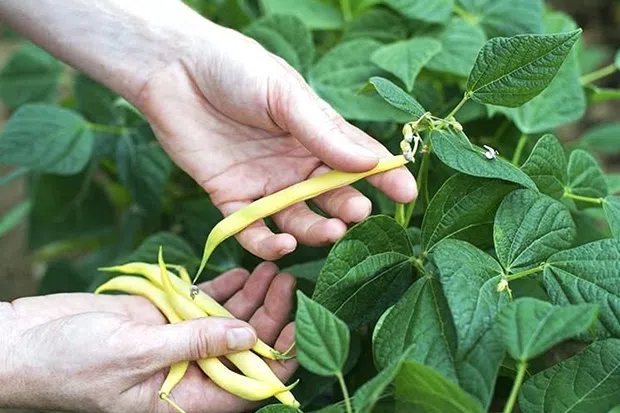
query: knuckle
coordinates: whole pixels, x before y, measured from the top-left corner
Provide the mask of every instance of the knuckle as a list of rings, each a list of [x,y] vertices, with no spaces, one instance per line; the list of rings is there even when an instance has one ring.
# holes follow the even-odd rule
[[[212,335],[207,331],[201,329],[195,332],[193,338],[190,342],[189,354],[192,360],[198,360],[208,358],[216,353],[217,347],[213,340]]]

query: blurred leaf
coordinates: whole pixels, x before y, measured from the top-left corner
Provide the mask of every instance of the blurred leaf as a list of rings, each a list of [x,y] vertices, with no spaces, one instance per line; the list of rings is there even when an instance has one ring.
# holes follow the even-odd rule
[[[74,82],[73,92],[76,98],[77,104],[76,110],[83,114],[85,118],[92,122],[104,124],[112,123],[116,123],[120,117],[115,104],[117,98],[116,94],[99,83],[85,75],[81,73],[75,77]]]
[[[589,149],[607,155],[620,153],[620,123],[608,123],[598,125],[586,131],[579,141]]]
[[[615,238],[620,238],[620,196],[607,196],[603,202],[603,208],[605,215],[607,221],[610,227],[612,234]]]
[[[383,2],[409,19],[418,20],[435,23],[440,23],[445,21],[451,16],[454,5],[454,0],[428,0],[424,2],[404,0],[383,0]]]
[[[261,7],[265,14],[279,14],[292,15],[299,18],[310,28],[314,30],[331,30],[340,29],[343,24],[343,19],[339,10],[331,5],[317,0],[296,0],[293,2],[289,0],[260,0]]]
[[[542,25],[543,9],[544,5],[542,0],[458,0],[458,2],[467,12],[472,14],[476,22],[482,26],[489,37],[504,36],[511,36],[528,33],[542,33]]]
[[[15,227],[27,216],[31,209],[32,205],[30,200],[24,200],[7,211],[4,215],[0,216],[0,238],[1,238]]]
[[[81,292],[85,291],[89,287],[88,283],[75,268],[71,261],[67,260],[54,261],[49,265],[39,285],[37,293],[41,295],[53,294],[60,293]]]
[[[406,39],[407,33],[407,28],[403,18],[386,9],[369,9],[345,24],[343,36],[343,40],[349,40],[359,38],[370,38],[384,42],[389,42]]]
[[[190,274],[196,271],[199,263],[199,260],[191,246],[182,238],[170,232],[161,231],[150,236],[143,241],[137,249],[128,256],[123,259],[123,262],[137,262],[156,263],[160,245],[164,248],[166,256],[166,263],[168,264],[185,266]]]

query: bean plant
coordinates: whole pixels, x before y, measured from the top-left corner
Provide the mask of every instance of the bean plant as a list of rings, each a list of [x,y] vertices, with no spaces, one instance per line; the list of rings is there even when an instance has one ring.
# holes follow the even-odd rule
[[[420,149],[408,166],[418,179],[419,199],[407,205],[395,204],[361,180],[355,186],[373,201],[373,216],[354,226],[334,246],[319,248],[302,247],[277,263],[297,277],[296,342],[300,384],[293,390],[305,412],[441,412],[608,413],[620,404],[620,196],[620,175],[604,173],[600,159],[620,152],[620,124],[599,124],[570,142],[555,135],[559,127],[570,136],[589,106],[620,99],[620,90],[598,87],[597,82],[620,69],[620,54],[585,42],[574,19],[535,0],[189,0],[185,1],[213,21],[244,32],[297,69],[317,93],[347,119],[399,154],[402,140],[420,139]],[[25,176],[28,196],[0,219],[0,236],[24,219],[28,220],[28,244],[38,268],[44,269],[39,292],[92,291],[111,276],[96,268],[133,261],[156,262],[159,245],[165,248],[167,261],[196,271],[207,233],[223,218],[200,187],[169,161],[142,115],[126,101],[82,74],[73,72],[34,45],[23,42],[0,71],[0,97],[13,112],[0,137],[0,162],[16,167],[0,179],[0,185]],[[259,261],[230,238],[216,249],[202,275],[203,281],[234,267],[253,268]],[[298,411],[284,405],[264,405],[260,412],[282,413]]]

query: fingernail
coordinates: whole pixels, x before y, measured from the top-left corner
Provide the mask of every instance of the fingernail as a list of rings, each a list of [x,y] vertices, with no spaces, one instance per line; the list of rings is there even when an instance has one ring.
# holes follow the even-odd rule
[[[244,350],[252,347],[256,342],[257,338],[253,330],[246,328],[235,328],[227,331],[227,346],[229,350]]]

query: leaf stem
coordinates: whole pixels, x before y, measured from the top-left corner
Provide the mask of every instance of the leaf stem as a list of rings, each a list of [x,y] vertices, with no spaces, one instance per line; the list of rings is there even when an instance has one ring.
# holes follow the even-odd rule
[[[469,99],[470,97],[469,93],[465,93],[464,97],[461,100],[457,105],[445,118],[446,119],[448,119],[456,115],[456,114],[463,106]]]
[[[596,81],[602,78],[612,74],[616,72],[617,68],[613,63],[609,65],[595,71],[582,76],[580,79],[582,85],[586,85]]]
[[[347,413],[353,413],[353,410],[351,404],[348,390],[342,372],[338,372],[337,374],[336,372],[336,377],[337,377],[342,391]]]
[[[512,164],[516,166],[519,166],[521,156],[524,148],[528,140],[528,135],[524,134],[522,134],[517,144],[514,155],[513,154]]]
[[[595,204],[599,205],[603,203],[604,199],[603,198],[599,198],[589,197],[577,195],[572,193],[567,190],[562,197],[566,198]]]
[[[540,266],[514,274],[506,276],[506,279],[508,282],[534,274],[540,272],[544,270],[544,265],[540,265]]]
[[[88,127],[93,131],[98,132],[109,134],[117,135],[121,136],[126,134],[128,129],[127,127],[122,126],[110,125],[94,123],[88,123]]]
[[[420,193],[423,198],[423,205],[428,205],[428,195],[427,182],[429,162],[430,154],[432,150],[430,142],[423,154],[422,161],[416,180],[418,187],[418,199],[420,195]],[[404,214],[404,227],[407,228],[408,227],[413,216],[417,199],[417,198],[408,204]]]
[[[341,10],[344,18],[346,22],[350,21],[352,18],[352,13],[350,4],[350,0],[340,0]]]
[[[511,413],[513,409],[517,399],[517,397],[524,379],[527,367],[527,362],[521,361],[518,365],[518,369],[516,377],[508,400],[502,413]]]

